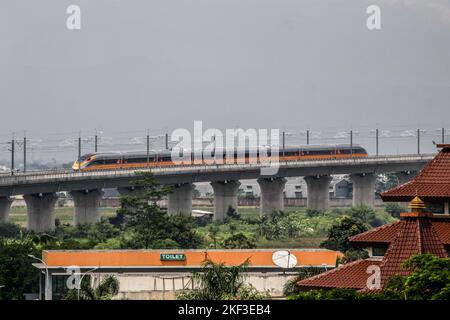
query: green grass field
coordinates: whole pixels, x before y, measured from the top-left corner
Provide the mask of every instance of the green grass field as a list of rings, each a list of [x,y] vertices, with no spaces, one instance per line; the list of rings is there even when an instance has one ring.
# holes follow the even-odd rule
[[[55,212],[56,218],[60,220],[61,223],[66,224],[73,224],[73,217],[74,207],[55,207]],[[10,221],[19,225],[24,226],[26,225],[26,207],[12,207],[10,215]],[[244,208],[239,208],[239,212],[243,215],[253,218],[257,218],[259,215],[259,208],[242,207]],[[108,217],[114,216],[117,208],[100,208],[101,216]],[[197,208],[192,208],[195,209],[209,211],[213,212],[213,207],[201,207]],[[302,210],[301,208],[286,208],[286,212],[287,211]]]
[[[74,207],[56,207],[55,212],[56,218],[59,219],[62,224],[73,224],[73,215]],[[26,207],[12,207],[10,215],[10,221],[14,223],[18,224],[24,227],[26,226]],[[111,216],[115,214],[117,208],[100,208],[101,215],[106,217]]]
[[[269,240],[259,237],[257,240],[257,248],[318,248],[321,242],[325,240],[325,234],[316,234],[311,236],[304,236],[299,238],[282,240]],[[60,222],[62,224],[72,224],[74,207],[56,207],[55,210],[56,217]],[[25,227],[26,225],[26,207],[11,207],[10,221]],[[253,207],[240,207],[239,212],[243,221],[248,220],[256,220],[259,216],[259,208]],[[257,230],[257,224],[250,224],[242,223],[237,225],[237,231],[243,232],[248,235],[256,234]],[[117,208],[108,207],[110,208],[100,208],[102,218],[103,217],[110,217],[115,215]],[[230,231],[228,224],[222,224],[220,227],[219,239],[228,235]],[[284,209],[287,212],[295,211],[301,213],[305,212],[307,208],[292,207],[288,207]],[[203,227],[198,227],[198,232],[204,236],[207,236],[208,232],[208,226]],[[381,217],[386,217],[387,214],[384,212],[383,208],[376,208],[377,215]],[[194,209],[203,210],[213,212],[213,207],[199,207]]]

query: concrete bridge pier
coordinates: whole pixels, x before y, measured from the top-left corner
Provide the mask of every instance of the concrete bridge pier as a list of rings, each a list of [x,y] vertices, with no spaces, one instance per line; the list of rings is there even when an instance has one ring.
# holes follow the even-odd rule
[[[329,207],[329,188],[332,177],[328,175],[324,175],[320,176],[309,176],[303,177],[307,185],[307,206],[309,209],[322,210],[327,210]]]
[[[98,189],[94,189],[92,190],[87,190],[71,191],[70,193],[73,198],[74,204],[74,224],[78,225],[90,223],[94,223],[100,221],[100,213],[99,209],[101,200],[103,195],[103,191]]]
[[[0,222],[7,222],[9,221],[9,217],[11,205],[13,201],[10,197],[0,197]]]
[[[27,229],[37,232],[45,232],[54,230],[55,226],[55,215],[54,210],[56,202],[58,198],[57,193],[42,193],[38,194],[29,194],[23,196],[27,206]]]
[[[365,174],[351,174],[350,177],[352,181],[353,185],[353,206],[364,205],[370,206],[374,206],[375,200],[375,185],[377,176],[372,173],[367,173]]]
[[[214,191],[214,220],[223,221],[230,206],[236,210],[238,209],[238,193],[239,187],[241,183],[238,181],[231,180],[227,181],[215,181],[210,183]]]
[[[172,192],[168,196],[167,211],[169,215],[180,215],[191,216],[192,210],[192,197],[193,187],[192,183],[183,183],[179,184],[174,184]]]
[[[271,213],[275,210],[280,211],[284,209],[284,188],[287,181],[285,178],[261,178],[257,180],[261,190],[260,215],[261,217],[267,215]]]

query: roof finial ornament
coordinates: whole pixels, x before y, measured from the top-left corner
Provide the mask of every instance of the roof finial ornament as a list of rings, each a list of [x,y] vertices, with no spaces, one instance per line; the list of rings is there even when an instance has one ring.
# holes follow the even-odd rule
[[[416,196],[415,197],[410,203],[408,207],[411,209],[411,212],[415,212],[418,213],[422,212],[425,207],[425,203],[421,200],[417,194],[417,190],[416,192]]]

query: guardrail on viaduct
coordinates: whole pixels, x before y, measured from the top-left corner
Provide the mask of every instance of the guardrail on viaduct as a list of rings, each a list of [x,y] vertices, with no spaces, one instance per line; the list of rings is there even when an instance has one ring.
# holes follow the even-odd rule
[[[107,179],[112,178],[131,178],[135,176],[137,172],[146,172],[151,171],[155,177],[163,179],[164,176],[183,175],[190,174],[195,175],[213,173],[222,173],[226,174],[230,172],[258,171],[265,165],[261,164],[223,164],[219,165],[208,165],[172,166],[132,169],[124,169],[92,171],[54,170],[30,172],[25,173],[5,174],[0,175],[0,186],[13,186],[25,184],[60,182],[71,180]],[[305,160],[279,162],[279,172],[274,176],[284,176],[285,171],[298,169],[321,168],[338,168],[359,167],[361,168],[365,166],[370,167],[367,172],[379,173],[386,172],[386,168],[394,165],[405,166],[405,171],[410,170],[415,170],[419,167],[424,165],[434,157],[434,154],[424,154],[422,155],[394,155],[349,159]],[[337,174],[341,173],[341,170],[334,170]],[[361,174],[367,171],[361,169]],[[209,178],[204,181],[210,181]],[[258,173],[255,178],[259,177]]]

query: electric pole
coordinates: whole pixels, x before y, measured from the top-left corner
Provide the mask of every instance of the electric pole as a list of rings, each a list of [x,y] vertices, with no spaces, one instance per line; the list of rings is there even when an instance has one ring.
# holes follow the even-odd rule
[[[11,149],[8,150],[11,151],[11,173],[13,173],[15,168],[14,169],[15,161],[15,140],[13,135],[13,138],[10,143],[11,145]]]
[[[420,154],[420,129],[417,129],[417,154],[421,155]]]
[[[147,130],[146,142],[147,146],[147,167],[149,164],[149,153],[150,149],[149,151],[150,143],[149,130]]]
[[[376,132],[376,156],[380,155],[379,154],[379,130],[377,127]]]
[[[26,134],[24,134],[23,143],[23,172],[25,173],[27,169],[27,151],[26,153],[27,143]]]
[[[78,139],[78,159],[82,158],[81,157],[81,132]]]
[[[354,131],[350,130],[350,154],[353,155],[353,132]]]
[[[97,154],[98,150],[98,137],[97,130],[95,130],[94,143],[94,150]]]

